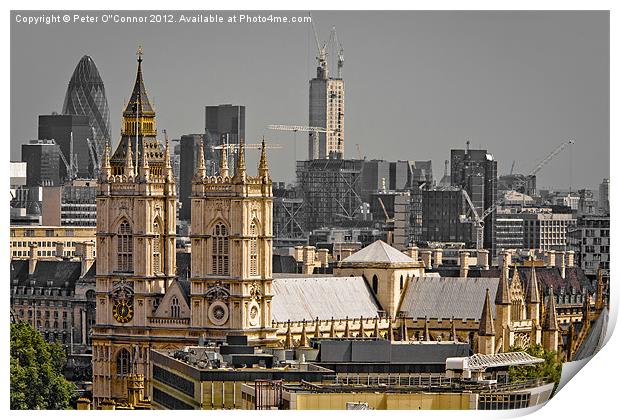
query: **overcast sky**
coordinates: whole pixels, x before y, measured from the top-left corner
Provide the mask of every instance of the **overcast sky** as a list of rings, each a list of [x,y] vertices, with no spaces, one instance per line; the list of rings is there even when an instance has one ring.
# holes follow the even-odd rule
[[[572,172],[572,188],[597,188],[603,177],[609,177],[609,16],[608,12],[434,12],[410,11],[402,12],[312,12],[321,39],[327,39],[334,24],[345,53],[345,157],[358,158],[357,146],[367,158],[432,160],[435,177],[440,178],[451,148],[463,148],[468,138],[473,148],[486,148],[497,158],[499,174],[509,172],[514,159],[516,172],[527,172],[563,141],[575,139],[575,146],[557,157],[538,173],[538,186],[569,187]],[[37,136],[37,115],[61,112],[66,89],[75,66],[85,53],[93,58],[104,81],[110,109],[114,145],[120,137],[120,122],[123,103],[129,97],[135,77],[137,45],[142,44],[144,55],[143,70],[147,91],[156,109],[158,130],[167,129],[170,138],[204,131],[204,106],[228,103],[246,105],[246,142],[258,143],[261,136],[286,147],[268,153],[274,181],[294,181],[294,134],[268,131],[265,126],[275,123],[308,125],[308,81],[316,71],[316,49],[311,24],[71,24],[29,25],[16,23],[15,15],[40,16],[40,12],[12,12],[11,25],[11,160],[20,160],[20,145]],[[307,135],[297,135],[297,159],[307,159]],[[305,12],[273,12],[279,16],[304,16]],[[248,164],[255,164],[257,152],[248,150]],[[123,16],[149,13],[121,12]],[[233,13],[219,12],[225,18]]]

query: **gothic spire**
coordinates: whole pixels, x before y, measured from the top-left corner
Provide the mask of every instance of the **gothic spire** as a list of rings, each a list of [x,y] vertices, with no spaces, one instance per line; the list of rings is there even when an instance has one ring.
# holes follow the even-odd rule
[[[293,340],[291,330],[290,320],[288,320],[287,325],[287,329],[285,339],[284,347],[289,349],[294,347],[293,344]]]
[[[202,180],[206,177],[206,170],[204,156],[204,152],[203,143],[201,140],[199,148],[198,165],[195,175],[195,179]]]
[[[321,338],[320,323],[318,316],[315,321],[315,329],[314,338],[319,339],[317,338]]]
[[[344,336],[345,338],[349,338],[350,337],[349,320],[347,315],[345,322]]]
[[[530,277],[527,289],[525,299],[526,303],[540,303],[540,296],[539,292],[537,279],[534,264],[532,259],[530,259],[531,264]]]
[[[104,148],[104,152],[102,165],[100,173],[100,179],[104,180],[108,180],[110,178],[111,174],[110,151],[110,147],[109,142],[107,139]]]
[[[494,327],[494,323],[492,315],[492,310],[490,302],[490,294],[489,289],[486,289],[486,294],[483,308],[478,332],[480,336],[495,335]]]
[[[223,147],[222,148],[220,154],[220,169],[219,174],[222,178],[230,176],[229,175],[228,161],[227,156],[228,156],[228,152],[227,148]]]
[[[508,270],[503,270],[500,276],[499,283],[495,298],[495,305],[502,304],[506,305],[511,303],[511,299],[510,292],[508,284]],[[517,271],[516,265],[514,270]]]
[[[360,320],[359,332],[358,334],[360,338],[364,338],[365,336],[363,320],[363,318],[361,315]]]
[[[329,337],[332,338],[336,338],[335,325],[335,321],[333,317],[331,319],[330,330]]]
[[[131,142],[129,139],[127,142],[127,150],[125,160],[125,176],[129,177],[133,177],[134,175],[133,152],[132,154]]]
[[[261,152],[258,170],[258,174],[261,179],[267,179],[269,176],[269,171],[266,154],[266,150],[265,139],[263,135],[261,146]]]
[[[306,328],[306,325],[305,318],[302,323],[303,324],[301,334],[299,345],[301,347],[308,347],[308,340]]]
[[[127,117],[152,116],[155,114],[153,109],[149,101],[146,90],[144,85],[141,65],[142,61],[142,55],[143,55],[141,46],[139,46],[136,53],[138,65],[135,83],[129,102],[128,102],[123,115]]]
[[[245,147],[244,143],[240,143],[239,147],[235,177],[236,179],[242,181],[240,182],[245,182],[246,178],[246,172],[245,151]]]
[[[543,325],[543,330],[552,331],[557,331],[558,327],[557,316],[555,308],[555,298],[552,285],[550,288],[547,306],[546,308],[546,312]]]
[[[141,178],[145,181],[148,181],[149,173],[149,165],[147,157],[145,144],[144,141],[142,147],[141,160],[142,160],[141,164],[139,168],[139,174]]]

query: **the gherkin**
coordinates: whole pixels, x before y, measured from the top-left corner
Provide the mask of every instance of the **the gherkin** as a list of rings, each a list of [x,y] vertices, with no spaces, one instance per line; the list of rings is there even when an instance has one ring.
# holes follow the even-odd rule
[[[98,70],[92,58],[88,55],[84,55],[77,65],[70,80],[67,90],[63,107],[63,114],[80,115],[89,115],[90,123],[94,131],[93,136],[95,152],[101,157],[106,140],[110,140],[110,124],[109,109],[104,86]]]

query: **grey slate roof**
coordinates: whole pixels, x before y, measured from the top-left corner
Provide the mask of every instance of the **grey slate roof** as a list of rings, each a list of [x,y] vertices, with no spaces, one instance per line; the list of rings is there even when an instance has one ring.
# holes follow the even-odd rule
[[[341,261],[344,263],[359,263],[363,262],[386,263],[415,263],[413,259],[396,249],[381,240],[378,240]]]
[[[380,308],[371,291],[362,277],[293,277],[289,278],[279,277],[273,279],[272,313],[274,321],[278,322],[310,320],[318,318],[322,320],[337,319],[367,317],[376,317]]]
[[[479,319],[481,316],[487,289],[492,296],[496,294],[499,282],[499,278],[427,277],[413,277],[408,285],[399,310],[406,312],[408,316],[416,318],[436,318],[449,319],[453,316],[457,319]],[[495,318],[495,303],[491,298],[490,303]]]
[[[32,276],[28,276],[28,261],[24,260],[22,261],[13,260],[11,263],[11,284],[15,286],[50,287],[73,290],[76,282],[80,277],[81,271],[81,263],[78,261],[54,260],[41,260],[37,262],[34,272]],[[16,279],[18,284],[13,284]],[[47,286],[50,281],[51,285]],[[34,280],[34,284],[30,283]]]

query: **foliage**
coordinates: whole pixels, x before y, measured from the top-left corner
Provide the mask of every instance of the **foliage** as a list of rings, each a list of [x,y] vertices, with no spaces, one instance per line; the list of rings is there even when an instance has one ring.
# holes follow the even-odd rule
[[[62,374],[62,370],[66,362],[66,355],[61,345],[57,343],[47,343],[40,334],[27,323],[23,322],[11,323],[10,340],[10,409],[66,409],[71,408],[71,400],[75,393],[75,385],[64,378]]]
[[[519,347],[512,347],[509,351],[524,351],[533,356],[539,358],[544,359],[544,362],[533,365],[515,366],[509,368],[509,376],[513,382],[521,381],[545,377],[554,382],[556,389],[561,377],[562,363],[559,354],[555,351],[545,351],[541,345],[536,344],[531,346],[525,350]]]

